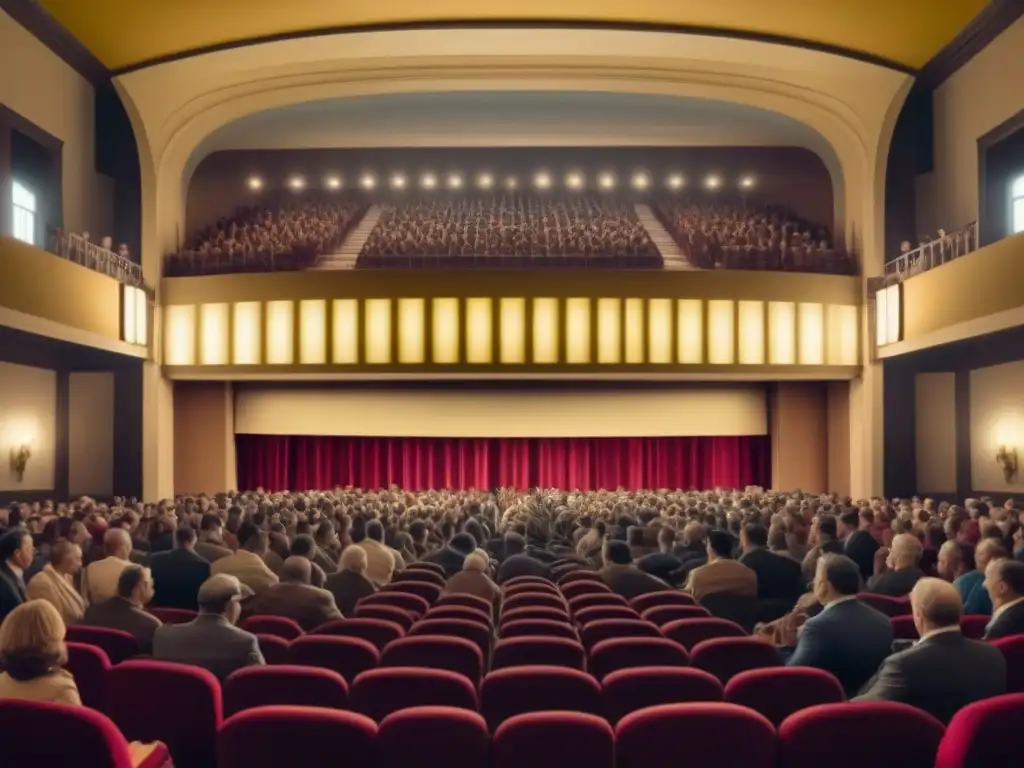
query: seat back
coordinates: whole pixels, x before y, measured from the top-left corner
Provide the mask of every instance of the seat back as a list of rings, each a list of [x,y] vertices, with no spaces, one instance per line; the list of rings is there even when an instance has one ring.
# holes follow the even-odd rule
[[[619,605],[606,605],[602,606],[593,606],[579,610],[575,613],[574,618],[575,622],[580,625],[585,625],[593,621],[609,619],[616,619],[639,620],[640,616],[637,612],[630,607]]]
[[[383,768],[408,768],[413,765],[440,766],[447,768],[487,768],[490,743],[488,730],[484,719],[477,713],[465,709],[440,706],[422,706],[397,711],[389,715],[380,723],[377,742],[377,759]]]
[[[856,597],[866,604],[884,613],[890,617],[909,615],[911,611],[908,598],[897,598],[885,595],[870,593],[861,593]]]
[[[410,580],[411,581],[400,581],[394,582],[385,587],[381,594],[392,594],[397,593],[414,595],[420,597],[426,601],[428,605],[433,605],[441,595],[444,587],[434,583]]]
[[[1001,650],[1007,662],[1007,691],[1011,693],[1024,693],[1024,635],[1017,635],[995,640],[991,643]]]
[[[822,704],[838,703],[845,700],[844,690],[836,677],[826,671],[808,667],[777,667],[743,671],[731,677],[725,687],[725,697],[728,702],[747,707],[762,714],[777,727],[789,716],[804,709]]]
[[[559,588],[566,600],[570,600],[581,595],[592,594],[608,594],[613,592],[604,581],[583,580],[579,580],[569,583],[560,585]]]
[[[443,589],[446,583],[443,572],[439,573],[433,570],[427,569],[416,569],[410,568],[395,575],[392,583],[397,583],[417,581],[437,585]]]
[[[541,665],[563,667],[586,671],[586,656],[583,646],[576,640],[558,637],[528,636],[519,636],[500,639],[495,646],[491,668],[495,670],[511,667]]]
[[[68,658],[66,668],[73,676],[83,705],[102,712],[106,712],[106,676],[112,665],[104,650],[96,646],[80,643],[66,642]]]
[[[131,660],[114,666],[107,674],[108,710],[111,718],[128,740],[145,742],[160,741],[167,745],[175,764],[199,768],[216,768],[216,737],[222,718],[222,697],[220,684],[214,675],[207,670],[192,666],[145,660]]]
[[[630,713],[649,707],[666,704],[694,702],[722,702],[724,695],[721,683],[713,676],[701,670],[683,667],[643,666],[623,669],[610,673],[602,680],[602,695],[604,711],[610,722],[615,723]]]
[[[594,593],[579,595],[571,599],[568,603],[569,610],[574,614],[584,608],[595,606],[604,606],[613,605],[629,606],[629,602],[623,597],[617,594],[609,592],[602,593]]]
[[[571,570],[561,576],[557,581],[557,585],[561,587],[581,581],[604,582],[599,573],[592,570]]]
[[[711,613],[705,608],[696,604],[686,605],[662,605],[649,608],[642,612],[641,618],[662,627],[669,623],[683,619],[696,618],[711,618]]]
[[[507,610],[503,610],[499,624],[502,627],[510,622],[524,620],[543,620],[560,622],[571,625],[568,611],[562,608],[541,607],[524,607]]]
[[[291,642],[288,651],[288,664],[317,667],[333,670],[339,674],[348,682],[364,671],[376,667],[380,659],[380,654],[372,643],[361,638],[320,635],[306,635]]]
[[[919,634],[914,622],[913,616],[909,615],[895,616],[891,618],[894,639],[915,640],[919,639]]]
[[[757,622],[758,606],[756,597],[752,596],[729,594],[712,594],[703,598],[701,604],[715,617],[728,620],[737,624],[747,633],[752,632]]]
[[[491,603],[485,599],[474,595],[456,593],[458,594],[444,594],[434,603],[434,608],[453,606],[461,606],[474,608],[490,616],[493,611],[493,607]]]
[[[1019,746],[1019,728],[1024,719],[1024,694],[1016,693],[995,697],[970,704],[956,713],[948,725],[938,750],[935,768],[979,768],[983,766],[996,766],[1005,762],[1008,756],[1015,754]]]
[[[980,640],[984,637],[987,626],[992,617],[988,615],[964,615],[961,620],[961,630],[964,636],[970,639]]]
[[[196,611],[174,608],[168,608],[152,607],[148,609],[151,614],[157,618],[164,624],[181,624],[188,623],[195,619],[198,615]]]
[[[544,591],[555,586],[553,582],[540,576],[523,575],[514,577],[503,583],[503,587],[507,590],[529,585],[538,587],[538,591]]]
[[[410,636],[422,636],[426,635],[460,637],[473,642],[479,648],[485,665],[489,662],[491,650],[493,632],[490,627],[476,621],[460,619],[425,619],[415,624],[410,632]]]
[[[357,605],[357,617],[359,613],[359,608],[372,605],[388,606],[402,609],[418,617],[426,613],[430,606],[430,602],[422,596],[403,591],[382,591],[360,599]]]
[[[520,714],[507,719],[494,732],[492,743],[492,768],[564,768],[568,766],[585,766],[589,768],[614,768],[614,732],[606,720],[593,714],[563,711]],[[552,749],[552,745],[558,745],[558,749]]]
[[[851,702],[838,704],[826,704],[805,709],[787,718],[779,728],[779,768],[809,768],[827,765],[831,768],[932,768],[944,733],[943,725],[932,716],[910,705],[892,702]],[[870,738],[850,738],[850,734],[870,734]]]
[[[334,709],[348,709],[349,687],[341,675],[331,670],[306,666],[281,665],[277,666],[253,666],[240,669],[231,674],[224,682],[223,691],[224,715],[229,717],[241,711],[262,706],[291,705],[324,707]]]
[[[350,618],[330,621],[312,630],[311,635],[324,635],[354,637],[366,640],[380,651],[390,642],[401,637],[405,636],[405,630],[399,625],[393,622],[378,619],[364,618]]]
[[[438,564],[424,561],[416,561],[407,565],[407,572],[423,570],[432,572],[444,578],[445,574],[444,568]]]
[[[104,715],[87,707],[13,699],[0,699],[0,731],[13,737],[5,739],[2,761],[7,766],[44,766],[86,768],[134,768],[127,741],[115,725]]]
[[[293,620],[285,617],[264,615],[249,617],[241,623],[240,628],[254,634],[260,634],[273,635],[289,641],[298,638],[304,634],[300,625]]]
[[[425,620],[440,619],[455,619],[473,621],[481,624],[489,628],[493,628],[493,621],[492,614],[473,607],[454,605],[433,606],[424,617]]]
[[[528,712],[547,711],[565,711],[601,714],[601,688],[591,676],[580,671],[561,667],[539,666],[521,666],[508,668],[491,672],[484,680],[481,686],[481,711],[492,732],[508,718]]]
[[[531,591],[524,593],[520,593],[505,600],[502,607],[503,613],[519,608],[534,607],[546,607],[564,611],[566,607],[565,600],[559,595],[543,591]]]
[[[662,635],[678,643],[689,650],[702,641],[719,637],[743,637],[747,635],[740,626],[728,620],[717,618],[698,618],[677,620],[661,627],[660,630]]]
[[[625,637],[660,637],[659,628],[654,624],[637,619],[604,619],[590,622],[581,628],[581,638],[585,647],[589,650],[605,639]]]
[[[360,605],[355,608],[354,618],[360,618],[377,619],[398,624],[406,633],[411,628],[417,617],[405,609],[396,606],[379,604]]]
[[[283,765],[312,766],[325,764],[324,751],[343,744],[345,768],[373,768],[377,725],[364,716],[350,712],[310,707],[274,706],[243,711],[226,720],[218,736],[218,768],[279,768]]]
[[[269,665],[287,664],[289,641],[275,635],[256,634],[258,644],[265,661]]]
[[[505,622],[501,627],[499,634],[501,638],[509,638],[521,636],[536,636],[559,637],[578,641],[578,635],[574,627],[566,621],[554,621],[542,619],[523,619]]]
[[[117,664],[138,655],[140,651],[138,642],[134,636],[125,631],[100,627],[73,625],[66,628],[66,641],[90,645],[102,649],[110,660],[111,664]]]
[[[552,583],[542,583],[531,582],[512,585],[506,584],[504,587],[504,595],[506,599],[522,594],[533,593],[544,593],[558,596],[562,594]]]
[[[666,638],[659,637],[614,637],[601,641],[590,649],[588,669],[599,682],[609,674],[618,670],[636,667],[686,667],[690,665],[690,656],[682,646]]]
[[[372,669],[358,676],[352,685],[350,698],[352,709],[380,722],[393,712],[413,707],[430,706],[440,706],[470,710],[475,712],[478,708],[478,696],[475,688],[466,676],[446,670],[438,669],[403,667]]]
[[[426,635],[406,637],[392,642],[385,650],[381,658],[380,667],[420,667],[447,670],[464,675],[474,687],[478,687],[482,676],[484,662],[482,654],[478,645],[464,638]]]
[[[697,603],[691,596],[681,591],[673,590],[663,590],[665,591],[652,592],[634,597],[630,602],[633,608],[641,613],[651,608],[666,606],[693,606]]]
[[[724,685],[736,674],[748,670],[781,666],[781,662],[776,648],[759,638],[749,637],[723,637],[703,641],[691,648],[691,661],[694,666],[714,674]]]

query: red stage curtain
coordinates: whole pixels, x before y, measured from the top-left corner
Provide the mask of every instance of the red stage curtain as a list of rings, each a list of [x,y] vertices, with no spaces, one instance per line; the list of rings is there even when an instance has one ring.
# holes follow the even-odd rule
[[[741,487],[752,485],[770,486],[770,444],[768,436],[604,438],[416,438],[236,435],[238,488],[250,490],[260,486],[269,491],[322,489],[348,485],[369,489],[382,488],[394,484],[409,490],[514,487],[520,489],[554,487],[587,491],[623,487],[629,489]]]

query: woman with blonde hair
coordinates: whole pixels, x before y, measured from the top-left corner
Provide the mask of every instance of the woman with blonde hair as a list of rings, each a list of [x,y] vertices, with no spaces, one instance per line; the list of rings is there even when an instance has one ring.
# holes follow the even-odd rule
[[[66,630],[64,622],[56,608],[47,600],[31,600],[19,606],[8,615],[0,627],[0,699],[17,699],[76,705],[82,705],[73,676],[62,667],[67,661],[67,651],[64,640]]]

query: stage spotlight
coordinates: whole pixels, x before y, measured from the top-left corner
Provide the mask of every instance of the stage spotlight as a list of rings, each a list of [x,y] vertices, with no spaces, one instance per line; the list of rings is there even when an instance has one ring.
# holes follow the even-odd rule
[[[324,186],[330,190],[338,190],[342,188],[342,179],[336,175],[330,175],[324,178]]]
[[[294,191],[302,191],[306,186],[305,178],[299,175],[295,175],[290,177],[287,183],[288,187]]]
[[[706,177],[704,184],[705,188],[709,190],[716,190],[720,188],[722,183],[721,178],[717,175],[712,174]]]
[[[359,182],[360,187],[365,190],[372,190],[376,188],[377,184],[377,178],[371,173],[367,172],[362,175]]]
[[[264,185],[264,183],[261,177],[253,175],[248,178],[246,183],[249,189],[253,191],[258,191],[262,189]]]
[[[456,173],[448,175],[447,184],[450,189],[461,189],[463,185],[463,180],[462,176]]]
[[[666,185],[670,190],[677,191],[681,189],[685,186],[685,178],[680,174],[670,174],[666,180]]]
[[[614,174],[610,172],[602,172],[598,178],[598,185],[603,190],[610,190],[615,187],[616,181]]]
[[[491,174],[486,172],[478,175],[477,180],[477,184],[478,188],[486,190],[491,189],[494,183],[494,179]]]
[[[575,172],[571,172],[566,177],[565,182],[567,187],[572,190],[579,190],[583,188],[584,184],[584,179],[581,173]]]
[[[551,188],[552,180],[550,174],[544,171],[541,171],[536,174],[534,178],[534,184],[538,189],[545,190]]]
[[[634,174],[631,181],[632,187],[636,190],[646,190],[650,185],[650,176],[645,172],[639,171]]]
[[[420,184],[423,189],[435,189],[437,185],[437,177],[432,173],[426,173],[421,176]]]
[[[504,185],[507,190],[516,190],[518,187],[518,179],[514,176],[510,176],[505,179]]]
[[[748,190],[752,189],[756,184],[755,178],[751,175],[747,175],[742,177],[739,181],[739,186],[741,189]]]
[[[400,173],[397,173],[392,175],[390,183],[392,188],[398,190],[405,189],[407,182],[405,175]]]

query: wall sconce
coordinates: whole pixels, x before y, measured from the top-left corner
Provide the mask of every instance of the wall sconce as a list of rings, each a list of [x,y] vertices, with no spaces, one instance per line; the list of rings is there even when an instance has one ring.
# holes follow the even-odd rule
[[[1005,481],[1007,484],[1011,483],[1018,473],[1018,461],[1016,448],[1005,445],[1001,445],[996,455],[996,460],[1002,468]]]
[[[23,482],[27,464],[32,454],[30,444],[26,442],[16,446],[12,446],[10,453],[10,463],[11,469],[16,473],[18,483]]]

